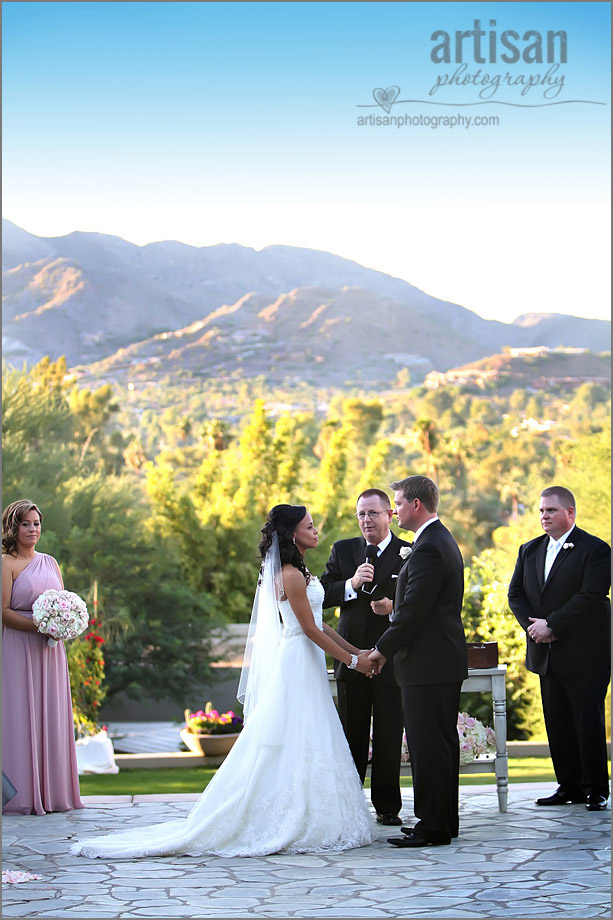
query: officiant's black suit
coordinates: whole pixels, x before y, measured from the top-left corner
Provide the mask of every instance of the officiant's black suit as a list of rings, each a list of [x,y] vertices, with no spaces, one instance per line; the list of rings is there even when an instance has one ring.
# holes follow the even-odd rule
[[[459,743],[457,731],[457,719],[462,681],[467,677],[467,650],[461,615],[464,585],[463,561],[457,542],[438,518],[422,531],[413,546],[413,552],[399,573],[392,624],[377,642],[377,649],[388,659],[393,658],[396,679],[401,688],[405,723],[413,776],[414,808],[419,835],[432,842],[445,843],[458,834]]]
[[[607,796],[609,791],[604,711],[604,702],[610,677],[610,604],[609,597],[611,556],[609,544],[575,526],[567,538],[567,549],[560,548],[546,580],[543,576],[549,535],[545,534],[521,546],[508,593],[510,608],[525,631],[530,625],[529,617],[544,618],[558,639],[550,643],[535,642],[527,635],[526,667],[540,676],[543,707],[552,760],[559,787],[565,792]]]
[[[373,719],[373,753],[371,779],[371,800],[378,815],[398,815],[402,805],[399,781],[403,725],[401,696],[391,664],[386,665],[379,676],[369,678],[337,661],[334,670],[337,683],[339,713],[360,779],[364,782],[368,761],[371,714]],[[346,580],[353,576],[358,566],[366,561],[366,539],[360,537],[337,541],[333,546],[325,570],[320,579],[325,591],[323,607],[340,607],[340,618],[337,628],[338,634],[360,649],[371,649],[389,626],[389,617],[375,614],[370,605],[371,601],[387,597],[393,600],[402,560],[398,550],[408,544],[392,533],[391,541],[375,562],[375,589],[371,595],[358,588],[356,599],[344,602]]]

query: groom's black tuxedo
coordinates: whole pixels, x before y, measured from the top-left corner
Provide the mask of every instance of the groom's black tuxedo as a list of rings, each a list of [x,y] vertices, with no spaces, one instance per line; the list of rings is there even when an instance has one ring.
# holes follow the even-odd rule
[[[545,534],[521,546],[508,593],[511,610],[525,631],[530,625],[529,617],[544,618],[557,638],[552,643],[536,642],[527,636],[526,667],[540,676],[543,706],[552,760],[560,789],[569,792],[608,796],[608,777],[604,714],[604,702],[610,675],[610,604],[609,597],[611,556],[609,544],[575,526],[567,538],[567,548],[559,550],[546,581],[544,577],[545,560],[549,536]]]
[[[398,814],[401,807],[399,779],[403,724],[401,699],[391,663],[376,677],[371,679],[337,661],[335,666],[340,716],[356,767],[363,783],[368,763],[371,715],[373,720],[373,738],[371,796],[375,809],[379,815]],[[375,614],[370,605],[372,600],[394,599],[398,573],[402,565],[399,549],[408,544],[392,533],[390,542],[375,563],[375,589],[371,595],[358,588],[356,599],[344,601],[346,582],[366,559],[366,540],[360,537],[338,541],[333,545],[321,582],[325,591],[323,607],[340,606],[340,617],[337,629],[339,635],[360,649],[371,649],[389,625],[389,617]]]
[[[413,548],[413,552],[398,575],[393,623],[377,643],[377,647],[387,659],[393,657],[396,679],[400,686],[435,684],[463,681],[467,676],[467,650],[461,615],[464,585],[463,560],[455,539],[439,519],[426,526]]]
[[[457,716],[462,682],[467,676],[467,649],[461,617],[464,584],[463,561],[456,541],[440,520],[434,520],[420,533],[410,556],[399,574],[395,601],[393,622],[377,643],[377,649],[388,659],[393,658],[396,678],[402,690],[404,718],[413,776],[414,806],[419,834],[434,842],[447,842],[458,833],[459,741],[457,731]]]

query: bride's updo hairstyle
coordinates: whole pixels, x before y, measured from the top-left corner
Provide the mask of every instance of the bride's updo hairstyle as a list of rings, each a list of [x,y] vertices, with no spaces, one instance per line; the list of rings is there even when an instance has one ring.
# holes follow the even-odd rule
[[[277,533],[281,565],[290,564],[299,569],[308,582],[310,577],[302,555],[294,543],[293,536],[295,529],[305,516],[307,509],[302,505],[295,505],[281,504],[275,506],[268,512],[265,525],[262,529],[262,539],[258,548],[263,560],[272,543],[273,534]]]

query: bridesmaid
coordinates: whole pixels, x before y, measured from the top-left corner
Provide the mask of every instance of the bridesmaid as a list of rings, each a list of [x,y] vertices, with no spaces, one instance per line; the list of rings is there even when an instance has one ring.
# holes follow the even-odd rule
[[[83,807],[80,796],[69,679],[65,647],[61,641],[54,647],[47,646],[47,637],[40,634],[32,621],[33,602],[48,588],[63,589],[63,581],[57,562],[53,557],[34,551],[41,534],[42,513],[34,503],[22,499],[7,506],[2,515],[2,720],[3,725],[2,768],[17,788],[17,793],[3,809],[3,814],[30,814],[43,815],[48,812],[61,812]]]

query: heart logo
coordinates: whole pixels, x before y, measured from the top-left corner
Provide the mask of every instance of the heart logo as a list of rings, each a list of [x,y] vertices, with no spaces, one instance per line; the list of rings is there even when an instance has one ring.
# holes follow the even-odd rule
[[[376,102],[389,114],[391,107],[399,94],[400,90],[398,86],[391,86],[386,89],[379,88],[373,89],[373,96]]]

